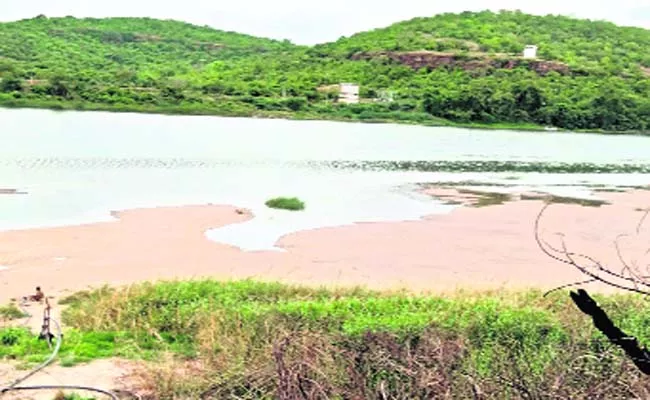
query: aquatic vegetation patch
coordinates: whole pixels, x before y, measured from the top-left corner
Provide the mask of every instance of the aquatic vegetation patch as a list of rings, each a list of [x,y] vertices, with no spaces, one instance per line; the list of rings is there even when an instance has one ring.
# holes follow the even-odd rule
[[[616,164],[574,163],[533,162],[481,160],[479,161],[336,161],[326,162],[327,167],[338,169],[371,170],[380,171],[386,170],[432,172],[485,172],[536,173],[570,174],[587,173],[600,173],[604,174],[619,173],[650,173],[650,164],[630,164],[626,163]]]
[[[521,200],[543,200],[546,202],[553,204],[574,204],[589,207],[601,207],[599,206],[610,204],[610,203],[604,200],[594,199],[588,199],[564,196],[553,195],[549,194],[539,193],[541,194],[523,194],[520,196]]]
[[[270,208],[287,210],[292,211],[300,211],[305,209],[305,203],[296,197],[278,197],[266,201],[265,205]]]
[[[476,197],[470,205],[473,207],[483,207],[495,205],[499,205],[503,204],[508,201],[512,200],[512,195],[507,193],[491,192],[485,192],[466,189],[458,189],[458,193],[463,194],[470,194]]]
[[[484,207],[497,205],[501,205],[507,202],[522,200],[539,200],[554,204],[575,204],[588,207],[599,207],[610,203],[604,200],[596,199],[587,199],[576,197],[562,196],[539,192],[535,192],[518,194],[497,192],[485,191],[463,188],[458,188],[451,186],[440,186],[441,189],[453,189],[458,196],[432,192],[431,196],[444,201],[445,204],[454,205],[465,205],[471,207]],[[426,188],[434,188],[437,186],[431,185],[425,185]]]

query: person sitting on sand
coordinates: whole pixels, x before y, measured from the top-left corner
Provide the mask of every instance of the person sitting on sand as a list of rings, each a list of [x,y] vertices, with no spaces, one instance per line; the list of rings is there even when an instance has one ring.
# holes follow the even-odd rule
[[[41,289],[40,286],[38,287],[36,287],[36,294],[24,297],[23,296],[23,300],[28,301],[39,302],[45,297],[44,294]]]

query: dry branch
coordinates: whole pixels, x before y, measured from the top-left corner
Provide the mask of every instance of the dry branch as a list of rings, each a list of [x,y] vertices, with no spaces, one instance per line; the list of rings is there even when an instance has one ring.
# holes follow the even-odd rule
[[[561,248],[554,247],[542,239],[540,232],[540,221],[549,204],[547,204],[540,212],[535,222],[535,238],[538,245],[545,254],[555,260],[570,265],[588,277],[589,279],[564,285],[547,292],[545,296],[553,292],[575,286],[596,282],[600,282],[619,289],[644,295],[650,295],[650,284],[647,280],[647,276],[642,274],[636,266],[626,262],[620,247],[619,239],[628,235],[619,235],[614,243],[619,262],[623,265],[620,274],[589,256],[569,251],[562,235],[561,244]],[[617,327],[607,314],[589,295],[585,290],[580,289],[576,292],[570,292],[571,299],[581,311],[592,318],[594,326],[613,344],[623,349],[626,354],[640,371],[650,376],[650,353],[646,348],[639,345],[637,339],[624,333],[621,329]],[[636,227],[636,235],[640,234],[641,229],[650,212],[646,211]]]
[[[570,295],[573,301],[582,312],[592,317],[594,325],[598,330],[606,336],[611,343],[620,347],[624,350],[627,356],[633,361],[637,368],[645,374],[650,376],[650,353],[645,347],[641,347],[636,339],[624,333],[621,329],[616,326],[606,313],[589,295],[585,290],[580,289],[576,292],[571,292]]]

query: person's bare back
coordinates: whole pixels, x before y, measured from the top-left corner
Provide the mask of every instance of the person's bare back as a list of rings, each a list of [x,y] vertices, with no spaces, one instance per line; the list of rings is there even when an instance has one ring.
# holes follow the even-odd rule
[[[34,295],[30,295],[22,298],[24,299],[22,300],[37,302],[39,302],[45,298],[44,294],[41,289],[40,286],[36,288],[36,292]]]

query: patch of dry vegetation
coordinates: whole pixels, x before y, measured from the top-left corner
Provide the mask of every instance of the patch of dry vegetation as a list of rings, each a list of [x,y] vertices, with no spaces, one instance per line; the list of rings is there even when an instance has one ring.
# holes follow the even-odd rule
[[[403,293],[378,293],[358,289],[333,291],[245,281],[229,283],[202,281],[136,285],[122,289],[105,289],[70,297],[66,321],[80,336],[111,332],[116,353],[129,348],[133,357],[155,350],[157,357],[141,365],[136,375],[141,396],[151,399],[356,399],[471,398],[490,399],[513,398],[613,398],[645,398],[650,392],[650,381],[602,337],[564,295],[558,294],[545,298],[538,292],[512,293],[460,293],[452,297],[414,296]],[[650,319],[650,308],[640,296],[599,297],[599,301],[615,311],[617,322],[644,341],[648,341],[646,325]]]
[[[69,306],[63,317],[68,328],[61,354],[66,360],[79,361],[116,356],[139,360],[128,385],[145,399],[408,399],[421,398],[442,399],[645,398],[650,397],[650,381],[594,328],[565,295],[557,293],[544,298],[540,292],[467,292],[445,297],[410,295],[406,293],[371,292],[359,289],[325,290],[248,281],[225,283],[210,281],[197,281],[137,285],[125,288],[80,293],[65,300]],[[649,342],[650,306],[641,296],[597,297],[626,331],[638,337],[643,344]],[[38,361],[48,353],[47,346],[19,329],[0,330],[0,357]]]

